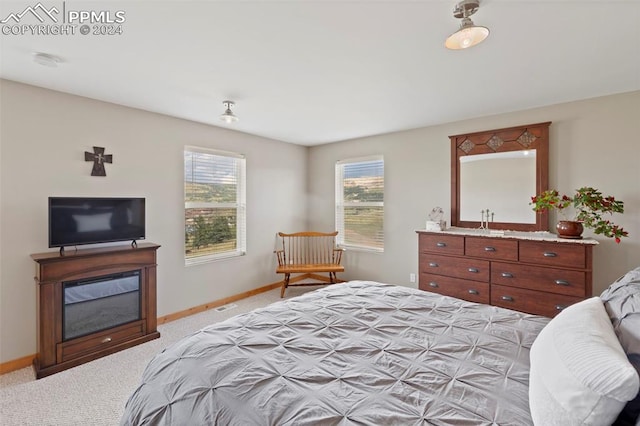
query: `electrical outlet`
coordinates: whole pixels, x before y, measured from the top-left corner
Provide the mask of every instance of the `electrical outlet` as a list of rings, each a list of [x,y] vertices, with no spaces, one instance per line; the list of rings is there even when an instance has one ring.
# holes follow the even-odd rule
[[[416,281],[416,274],[414,273],[410,273],[409,277],[409,281],[412,283],[415,283]]]

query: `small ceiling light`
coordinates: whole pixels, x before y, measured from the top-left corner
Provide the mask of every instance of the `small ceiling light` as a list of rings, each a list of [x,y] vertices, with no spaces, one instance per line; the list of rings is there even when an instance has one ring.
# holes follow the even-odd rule
[[[231,110],[231,108],[236,104],[232,101],[226,100],[222,102],[226,109],[224,113],[220,116],[220,120],[224,121],[225,123],[230,124],[239,121],[239,119],[236,115],[235,116]]]
[[[489,29],[483,26],[476,26],[469,17],[479,10],[479,0],[461,0],[456,6],[453,12],[453,16],[458,19],[462,18],[459,30],[448,37],[444,43],[447,48],[455,50],[464,49],[477,45],[487,38],[489,34]]]
[[[57,56],[50,54],[39,52],[35,52],[33,58],[35,62],[41,65],[51,67],[57,67],[59,63],[63,62],[61,58]]]

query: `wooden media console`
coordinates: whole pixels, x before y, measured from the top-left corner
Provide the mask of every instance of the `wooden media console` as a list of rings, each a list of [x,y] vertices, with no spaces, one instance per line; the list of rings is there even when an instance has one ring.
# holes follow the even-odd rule
[[[156,253],[159,245],[151,243],[141,243],[136,246],[124,245],[93,249],[32,254],[32,258],[36,263],[35,279],[37,288],[37,355],[34,361],[36,378],[41,378],[156,338],[160,337],[157,327],[156,286]]]

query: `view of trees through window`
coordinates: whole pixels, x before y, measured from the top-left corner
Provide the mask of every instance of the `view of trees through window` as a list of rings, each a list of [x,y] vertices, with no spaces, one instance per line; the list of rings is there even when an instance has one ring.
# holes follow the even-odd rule
[[[236,225],[237,209],[225,209],[187,208],[185,211],[185,252],[188,257],[192,257],[236,250],[237,246],[236,241]]]
[[[341,244],[350,245],[382,250],[384,246],[383,229],[384,205],[384,163],[382,159],[373,161],[345,162],[337,165],[338,169],[338,174],[342,184],[340,189],[342,193],[338,195],[338,229],[342,231]]]
[[[237,251],[239,249],[238,240],[238,234],[239,211],[242,207],[238,201],[240,176],[237,162],[245,160],[195,151],[185,150],[185,255],[186,259]]]

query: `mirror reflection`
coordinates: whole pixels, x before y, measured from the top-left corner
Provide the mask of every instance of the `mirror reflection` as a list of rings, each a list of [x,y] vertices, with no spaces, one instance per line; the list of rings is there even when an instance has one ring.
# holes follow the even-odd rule
[[[524,150],[465,156],[460,157],[460,221],[481,221],[481,211],[489,209],[494,215],[492,219],[496,222],[509,223],[536,224],[536,213],[529,207],[530,197],[536,194],[536,149]]]

